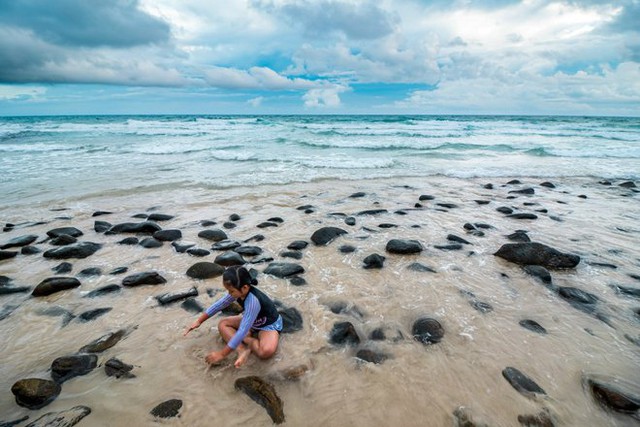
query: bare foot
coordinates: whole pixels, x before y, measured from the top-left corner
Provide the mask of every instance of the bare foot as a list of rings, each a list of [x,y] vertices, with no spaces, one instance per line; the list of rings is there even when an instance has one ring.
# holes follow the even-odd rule
[[[235,362],[234,367],[239,368],[245,364],[248,358],[251,353],[251,349],[249,347],[245,347],[244,349],[238,351],[238,356]]]

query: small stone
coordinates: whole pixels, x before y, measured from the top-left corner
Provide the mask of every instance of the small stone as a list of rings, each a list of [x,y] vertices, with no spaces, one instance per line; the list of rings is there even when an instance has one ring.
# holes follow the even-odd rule
[[[329,342],[332,344],[341,345],[356,345],[360,343],[360,339],[355,329],[354,325],[350,322],[339,322],[335,323],[330,334]]]
[[[519,320],[519,325],[531,331],[541,334],[546,334],[547,332],[545,328],[538,323],[532,320],[528,319],[524,319],[520,321]]]
[[[136,376],[130,372],[134,369],[134,366],[125,363],[116,358],[110,358],[105,364],[105,372],[107,376],[114,376],[117,378],[133,378]]]
[[[375,253],[366,257],[363,261],[364,266],[362,267],[365,269],[379,269],[383,268],[386,257]]]
[[[171,399],[161,403],[152,409],[150,413],[155,417],[162,418],[172,418],[178,416],[179,412],[183,405],[182,400],[176,399]]]
[[[412,330],[413,339],[426,345],[441,342],[445,332],[441,324],[436,319],[430,318],[420,318],[413,323]]]
[[[522,394],[528,397],[531,397],[536,394],[546,394],[546,392],[536,383],[516,368],[510,367],[506,367],[502,372],[503,377],[512,385],[512,387]]]

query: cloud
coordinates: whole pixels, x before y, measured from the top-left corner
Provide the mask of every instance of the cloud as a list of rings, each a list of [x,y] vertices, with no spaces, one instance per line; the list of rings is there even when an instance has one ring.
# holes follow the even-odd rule
[[[253,107],[257,107],[261,106],[262,102],[264,101],[264,97],[260,96],[260,97],[253,98],[248,100],[247,103]]]
[[[242,70],[234,68],[220,67],[210,67],[204,70],[205,80],[207,84],[215,87],[230,89],[249,89],[272,90],[304,90],[316,87],[321,83],[311,81],[300,78],[289,78],[281,75],[267,67],[253,67],[248,70]]]
[[[328,32],[339,32],[352,39],[376,39],[391,34],[396,23],[396,18],[390,13],[382,9],[372,2],[354,2],[331,0],[321,0],[317,1],[299,0],[280,2],[275,2],[271,0],[253,0],[252,5],[258,9],[276,15],[280,15],[291,24],[300,27],[310,37],[325,37]]]
[[[37,86],[28,86],[6,85],[0,85],[0,100],[20,100],[37,99],[41,97],[46,94],[46,88]]]
[[[304,94],[302,98],[304,101],[304,106],[308,108],[328,107],[333,108],[341,106],[341,100],[339,96],[340,93],[349,90],[345,87],[339,86],[332,87],[313,89]]]
[[[30,31],[37,38],[54,45],[71,46],[108,46],[121,48],[154,43],[166,43],[170,36],[170,28],[167,23],[140,10],[137,0],[102,0],[94,2],[83,0],[21,0],[0,2],[0,24],[12,26]]]

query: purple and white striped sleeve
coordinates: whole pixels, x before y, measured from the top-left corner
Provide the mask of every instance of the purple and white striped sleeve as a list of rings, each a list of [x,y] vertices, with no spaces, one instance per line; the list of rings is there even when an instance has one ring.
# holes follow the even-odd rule
[[[206,313],[210,318],[218,312],[225,308],[235,301],[235,298],[228,294],[219,299],[215,302],[206,310]]]
[[[249,293],[246,298],[242,320],[237,331],[227,344],[231,348],[235,350],[237,347],[248,334],[260,311],[261,306],[259,301],[253,294]]]

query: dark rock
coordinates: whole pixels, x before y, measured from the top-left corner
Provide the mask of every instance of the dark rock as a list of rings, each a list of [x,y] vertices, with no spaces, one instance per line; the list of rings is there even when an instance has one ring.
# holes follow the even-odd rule
[[[308,245],[307,241],[300,240],[296,240],[288,245],[286,249],[295,250],[301,250],[305,249]]]
[[[530,213],[517,213],[513,214],[507,215],[508,218],[517,219],[519,219],[534,220],[538,218],[537,215]]]
[[[167,229],[158,231],[153,234],[153,238],[160,241],[169,241],[171,242],[182,238],[182,232],[177,229]]]
[[[614,269],[614,270],[618,268],[616,265],[608,263],[594,262],[587,262],[588,265],[596,267],[600,267],[605,268]]]
[[[88,355],[75,355],[56,358],[51,365],[52,379],[60,384],[74,377],[84,375],[92,371],[97,365],[98,356],[92,354]]]
[[[459,207],[455,204],[451,203],[437,203],[436,205],[441,207],[449,209],[453,209]]]
[[[307,284],[307,282],[303,277],[297,276],[295,276],[289,279],[289,283],[294,286],[303,286]]]
[[[150,413],[155,417],[162,418],[171,418],[179,416],[179,412],[183,405],[182,400],[176,399],[171,399],[161,403],[152,409]]]
[[[135,237],[128,237],[116,243],[123,245],[138,245],[139,241],[139,239]]]
[[[525,427],[555,427],[555,424],[548,410],[546,409],[537,414],[527,415],[519,415],[517,419],[520,424]]]
[[[492,202],[488,200],[473,200],[479,205],[486,205]]]
[[[18,252],[14,251],[10,251],[0,250],[0,260],[4,260],[13,258],[17,256]]]
[[[518,190],[514,190],[507,192],[510,193],[521,194],[528,195],[532,195],[536,192],[535,191],[534,189],[529,187],[530,188],[526,188]]]
[[[91,321],[111,311],[113,309],[110,307],[106,307],[104,308],[100,308],[87,311],[84,312],[78,315],[78,319],[81,321],[86,322]]]
[[[14,311],[19,307],[16,305],[6,305],[1,308],[0,309],[0,321],[3,320],[9,316]]]
[[[416,240],[396,239],[391,239],[386,245],[386,251],[390,253],[397,254],[412,254],[419,253],[423,250],[423,246],[420,242]]]
[[[281,333],[292,333],[303,329],[303,319],[301,314],[296,308],[292,307],[287,308],[278,310],[279,314],[282,316],[283,322],[283,328]]]
[[[238,221],[242,218],[236,213],[229,215],[229,221]]]
[[[447,245],[434,245],[434,248],[445,251],[456,250],[460,250],[464,247],[460,244],[451,244]]]
[[[531,241],[529,237],[526,233],[526,232],[519,230],[507,236],[506,237],[511,241],[523,243],[527,243]]]
[[[357,192],[352,194],[348,197],[353,198],[361,198],[366,196],[366,193],[362,192]]]
[[[133,218],[140,219],[146,219],[148,218],[148,214],[142,213],[138,214],[136,214],[132,216]]]
[[[23,236],[17,237],[10,240],[6,243],[0,246],[0,250],[8,249],[14,247],[21,247],[29,245],[35,241],[39,237],[36,235],[25,235]]]
[[[513,209],[512,209],[508,207],[502,206],[503,207],[499,207],[495,210],[497,211],[504,214],[508,215],[513,213]]]
[[[536,394],[546,394],[544,390],[534,381],[517,369],[512,367],[507,367],[502,372],[503,377],[510,383],[510,385],[520,393],[527,397],[532,397]]]
[[[163,242],[152,237],[149,237],[144,239],[139,242],[139,245],[145,248],[150,248],[148,249],[154,248],[158,248],[163,246]]]
[[[375,209],[371,210],[366,210],[358,212],[356,215],[361,216],[369,215],[372,216],[388,213],[388,210],[386,209]]]
[[[350,226],[354,226],[356,223],[356,219],[354,217],[350,216],[351,217],[346,217],[344,220],[345,224]]]
[[[134,366],[125,363],[116,358],[110,358],[105,364],[105,372],[107,376],[114,376],[117,378],[133,378],[136,376],[130,372],[134,369]]]
[[[363,260],[363,264],[364,264],[363,268],[368,269],[379,269],[383,268],[386,257],[383,256],[375,253],[370,255],[369,255]]]
[[[189,255],[197,257],[202,257],[210,255],[211,252],[207,250],[199,248],[191,248],[186,251]]]
[[[91,268],[86,268],[82,270],[78,273],[78,275],[83,276],[98,276],[102,274],[102,270],[98,267],[89,267]]]
[[[170,304],[170,303],[191,297],[198,296],[198,290],[194,287],[193,287],[185,291],[182,291],[170,293],[166,293],[159,295],[155,297],[158,302],[162,305]]]
[[[79,280],[75,278],[69,277],[52,277],[44,280],[38,284],[32,292],[32,296],[37,297],[50,295],[57,292],[74,288],[79,287],[81,284]]]
[[[542,334],[546,334],[547,332],[545,328],[538,323],[532,320],[528,319],[524,319],[520,321],[519,320],[519,325],[531,331]]]
[[[21,418],[9,421],[0,421],[0,427],[13,427],[29,419],[29,416],[26,415]]]
[[[384,328],[380,327],[375,329],[369,334],[369,339],[376,341],[383,341],[386,339],[386,335],[384,331]]]
[[[551,269],[559,269],[574,268],[580,261],[580,257],[576,255],[566,254],[560,252],[548,246],[538,243],[531,242],[527,243],[515,243],[503,245],[494,255],[504,259],[508,261],[523,265],[539,265]]]
[[[546,181],[539,184],[539,185],[544,187],[551,188],[556,188],[556,187],[553,183]]]
[[[196,279],[205,279],[214,278],[222,275],[224,271],[224,267],[214,263],[208,262],[198,262],[189,268],[186,273],[187,276]]]
[[[39,418],[24,427],[72,427],[79,423],[84,418],[91,413],[91,408],[84,406],[76,406],[72,408],[64,411],[46,413]]]
[[[186,300],[182,302],[181,307],[188,312],[196,314],[202,313],[205,309],[195,298],[187,298]]]
[[[611,285],[612,289],[617,293],[621,295],[637,298],[640,298],[640,288],[636,288],[619,285]]]
[[[256,256],[262,254],[263,252],[262,248],[261,248],[257,246],[239,246],[241,247],[234,248],[234,251],[239,254],[245,256]]]
[[[430,318],[420,318],[413,323],[412,328],[412,335],[415,340],[426,345],[438,343],[442,340],[445,332],[443,327],[436,319]]]
[[[356,354],[357,358],[370,363],[379,364],[383,363],[384,361],[388,359],[388,355],[369,349],[360,349]]]
[[[517,185],[522,184],[520,180],[516,179],[512,180],[510,180],[510,181],[505,184],[507,185]]]
[[[552,284],[552,277],[549,271],[545,268],[541,266],[537,265],[528,265],[523,268],[526,273],[537,278],[544,284],[548,285]]]
[[[62,228],[58,228],[48,231],[47,234],[49,237],[54,238],[58,237],[62,235],[67,235],[73,237],[79,237],[83,235],[83,232],[78,229],[74,227],[60,227]]]
[[[304,205],[296,208],[296,210],[305,211],[310,209],[315,207],[312,205]]]
[[[303,258],[303,254],[301,252],[297,251],[285,251],[280,253],[280,256],[284,258],[292,258],[297,260],[301,260]]]
[[[42,252],[40,249],[34,246],[23,246],[21,249],[20,253],[24,255],[33,255]]]
[[[184,253],[195,246],[196,245],[192,243],[186,244],[180,244],[175,241],[171,243],[171,245],[175,250],[176,252],[180,253]]]
[[[334,324],[334,325],[330,333],[329,342],[336,345],[356,345],[360,343],[360,339],[354,326],[351,322],[338,322]]]
[[[82,259],[92,255],[102,247],[101,244],[89,242],[83,242],[73,246],[68,246],[49,250],[43,253],[44,258],[59,259],[75,258]]]
[[[126,287],[133,287],[143,285],[154,285],[163,284],[167,282],[165,278],[158,273],[154,271],[149,271],[130,275],[124,278],[121,284]]]
[[[66,246],[72,244],[77,243],[78,240],[74,237],[69,235],[63,234],[62,234],[50,240],[49,243],[54,246]]]
[[[152,214],[148,216],[148,220],[153,221],[157,221],[161,222],[162,221],[166,221],[170,220],[174,218],[174,216],[166,214],[158,213],[152,213]]]
[[[412,271],[421,272],[437,273],[435,272],[437,271],[430,267],[417,262],[414,262],[406,268]]]
[[[345,230],[335,227],[324,227],[312,233],[311,240],[314,244],[318,246],[322,246],[326,245],[341,235],[348,234]]]
[[[108,222],[102,221],[95,221],[94,224],[94,231],[98,233],[103,233],[107,231],[112,228],[112,224]]]
[[[262,229],[272,227],[278,227],[278,224],[274,222],[266,221],[257,225],[256,227]]]
[[[233,251],[228,251],[224,253],[217,256],[214,261],[216,264],[227,267],[232,266],[241,265],[245,265],[246,261],[241,255]]]
[[[578,309],[587,313],[593,313],[596,308],[596,304],[598,301],[598,297],[593,294],[586,292],[574,287],[558,287],[558,295],[571,304],[573,307]]]
[[[627,181],[620,184],[619,185],[620,187],[627,188],[636,188],[636,184],[632,181]]]
[[[115,268],[108,273],[110,275],[117,275],[122,274],[128,271],[128,267],[126,267],[122,266],[124,267],[119,267]]]
[[[82,347],[79,351],[79,353],[99,353],[104,351],[114,346],[124,337],[126,333],[126,329],[122,329],[115,332],[104,335],[85,346]]]
[[[110,234],[128,233],[145,234],[152,235],[156,232],[161,230],[160,226],[154,222],[150,221],[145,221],[138,223],[126,223],[118,224],[112,227],[106,232]]]
[[[209,227],[217,224],[217,222],[216,221],[208,220],[204,220],[200,222],[200,225],[204,227]]]
[[[283,219],[280,217],[272,217],[268,219],[266,221],[273,222],[280,224],[284,223],[284,219]]]
[[[121,291],[123,289],[118,285],[114,284],[110,284],[94,290],[88,293],[85,297],[90,298],[92,298],[105,295],[110,293],[117,292]]]
[[[419,196],[419,201],[427,201],[434,200],[435,198],[434,196],[430,195],[423,195]]]
[[[285,416],[283,410],[283,404],[272,385],[259,377],[255,376],[248,376],[236,380],[234,384],[235,389],[243,392],[249,396],[254,401],[266,409],[274,424],[282,424],[285,420]]]
[[[493,311],[493,308],[491,304],[473,298],[469,300],[469,304],[475,309],[480,312],[484,314]]]
[[[612,383],[617,382],[616,386],[599,379],[588,377],[584,377],[583,382],[590,391],[595,400],[604,408],[628,415],[640,420],[640,396],[634,395],[629,391],[623,389],[626,384],[622,381],[617,381],[613,378],[609,380]]]
[[[238,225],[233,222],[228,221],[223,223],[223,228],[228,229],[232,229],[238,227],[236,226]]]
[[[356,252],[357,248],[351,245],[343,245],[338,248],[339,252],[344,254]]]
[[[34,378],[28,378],[20,380],[13,384],[11,390],[15,397],[16,403],[20,406],[34,410],[39,409],[49,404],[58,396],[61,391],[61,386],[56,382],[49,380]]]
[[[112,214],[112,212],[108,211],[95,211],[92,215],[92,217],[94,217],[106,215]]]
[[[471,243],[462,238],[452,234],[450,234],[447,236],[447,240],[454,242],[456,242],[462,244],[466,244],[470,245]]]
[[[280,278],[284,278],[295,275],[304,273],[304,268],[298,264],[292,263],[276,262],[272,262],[264,271],[264,273],[275,276]]]
[[[14,286],[0,285],[0,295],[7,295],[16,293],[20,293],[27,292],[31,290],[31,288],[27,286]]]
[[[241,243],[237,241],[226,239],[213,244],[211,247],[212,250],[224,251],[231,250],[237,248],[241,246]]]
[[[488,189],[493,189],[493,187],[494,189],[493,184],[489,183],[487,185],[486,183],[483,187],[483,188]]]
[[[395,228],[399,227],[395,224],[387,223],[383,223],[381,224],[377,227],[385,229]]]

